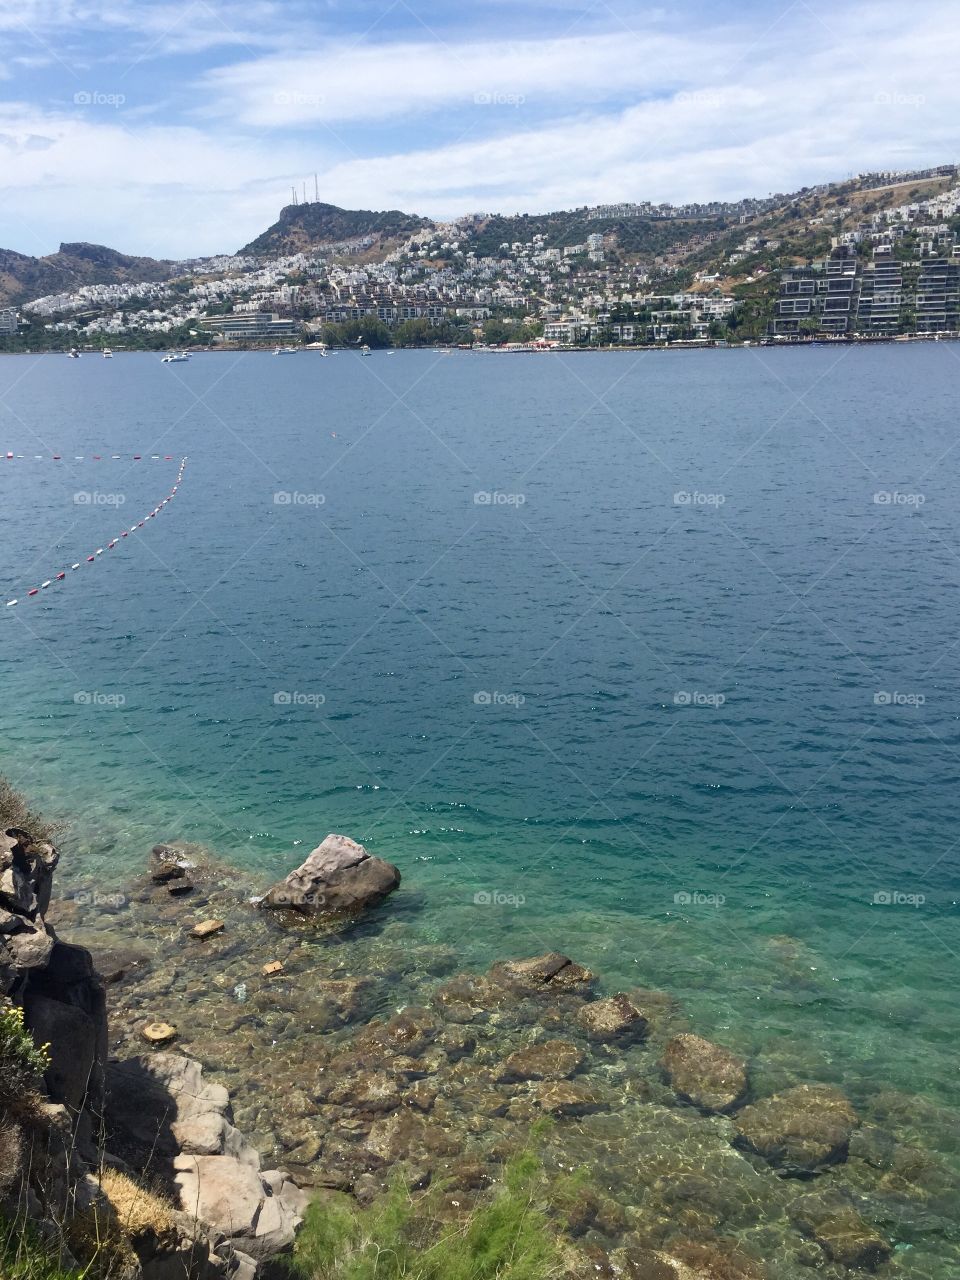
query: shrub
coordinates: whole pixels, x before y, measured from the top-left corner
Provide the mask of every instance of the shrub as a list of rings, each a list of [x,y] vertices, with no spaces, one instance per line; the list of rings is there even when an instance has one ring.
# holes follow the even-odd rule
[[[42,1076],[49,1066],[49,1056],[45,1047],[37,1048],[24,1026],[23,1009],[0,997],[0,1111],[20,1115],[25,1103],[31,1103],[40,1088]]]
[[[56,843],[58,838],[63,834],[64,826],[62,822],[53,821],[30,809],[27,799],[12,786],[6,778],[0,776],[0,831],[13,827],[20,828],[27,831],[35,840]]]
[[[534,1204],[540,1189],[540,1164],[530,1152],[523,1152],[506,1166],[503,1183],[490,1198],[452,1225],[439,1219],[438,1193],[429,1193],[415,1202],[399,1180],[379,1203],[366,1211],[340,1204],[314,1203],[308,1211],[296,1245],[293,1266],[296,1273],[308,1280],[545,1280],[559,1271],[559,1252],[543,1212]]]

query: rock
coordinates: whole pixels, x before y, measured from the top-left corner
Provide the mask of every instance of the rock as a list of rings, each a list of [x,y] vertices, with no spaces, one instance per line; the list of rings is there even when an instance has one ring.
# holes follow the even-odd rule
[[[200,921],[191,931],[191,936],[200,939],[204,939],[222,931],[225,927],[225,922],[221,920],[211,920]]]
[[[747,1087],[746,1064],[743,1060],[726,1049],[694,1034],[683,1033],[670,1040],[666,1047],[661,1064],[668,1082],[679,1096],[706,1112],[724,1112],[730,1110],[744,1097]]]
[[[146,1024],[141,1028],[141,1037],[152,1044],[161,1044],[169,1042],[176,1037],[177,1031],[175,1027],[167,1023],[154,1021]]]
[[[364,1143],[365,1149],[386,1164],[393,1164],[413,1154],[421,1159],[439,1155],[454,1155],[461,1149],[458,1141],[448,1135],[437,1125],[426,1121],[406,1109],[393,1111],[387,1118],[375,1120]]]
[[[258,1169],[227,1156],[213,1155],[207,1156],[181,1155],[174,1159],[175,1181],[181,1207],[228,1237],[249,1256],[255,1259],[272,1257],[291,1246],[304,1206],[304,1197],[291,1182],[279,1182],[279,1191],[275,1191]]]
[[[590,1038],[600,1041],[622,1041],[642,1039],[646,1035],[648,1023],[641,1011],[622,992],[613,996],[586,1004],[578,1011],[577,1021]]]
[[[492,967],[489,973],[490,980],[531,992],[554,991],[574,991],[585,995],[596,978],[591,972],[560,953],[553,952],[536,958],[503,962]]]
[[[430,1011],[418,1006],[410,1006],[390,1018],[386,1023],[372,1022],[357,1035],[353,1047],[360,1052],[372,1049],[381,1049],[394,1054],[418,1057],[432,1044],[441,1026]]]
[[[767,1273],[758,1262],[744,1253],[733,1241],[719,1239],[710,1241],[670,1242],[669,1251],[643,1248],[628,1248],[614,1255],[616,1262],[616,1275],[627,1280],[766,1280]]]
[[[846,1096],[834,1086],[802,1084],[745,1107],[734,1119],[738,1134],[736,1145],[760,1155],[786,1175],[806,1176],[823,1167],[846,1160],[851,1136],[860,1121]]]
[[[36,1043],[49,1046],[50,1065],[44,1077],[48,1092],[54,1102],[64,1103],[75,1112],[79,1112],[100,1060],[99,1029],[95,1021],[81,1008],[40,995],[31,995],[27,1025]]]
[[[195,886],[189,879],[175,879],[166,885],[167,891],[170,896],[177,897],[181,897],[191,894],[194,890]]]
[[[161,843],[152,848],[149,860],[149,873],[152,880],[157,883],[164,883],[184,877],[190,865],[184,852],[176,847]]]
[[[284,966],[282,962],[278,960],[266,963],[261,969],[261,973],[265,976],[269,977],[279,974],[284,971]]]
[[[535,1085],[532,1095],[533,1099],[544,1113],[559,1116],[582,1116],[608,1109],[609,1104],[605,1101],[597,1090],[585,1084],[563,1080],[558,1081],[544,1081]]]
[[[829,1188],[801,1196],[789,1206],[789,1217],[800,1230],[817,1241],[830,1259],[845,1266],[874,1270],[891,1256],[892,1248],[889,1242],[874,1228],[865,1221],[857,1210],[852,1196],[838,1188]]]
[[[561,1080],[574,1074],[583,1063],[584,1056],[582,1051],[577,1045],[567,1041],[549,1040],[520,1049],[510,1055],[502,1065],[496,1077],[499,1083],[510,1083],[529,1080]]]
[[[363,846],[343,835],[330,834],[309,855],[301,866],[269,890],[259,905],[264,908],[284,910],[310,917],[352,915],[380,902],[400,884],[400,873],[396,867],[379,858],[369,855]]]

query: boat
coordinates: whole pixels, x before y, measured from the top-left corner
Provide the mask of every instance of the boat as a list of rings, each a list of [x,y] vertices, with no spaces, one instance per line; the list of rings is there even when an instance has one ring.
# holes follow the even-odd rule
[[[190,357],[189,353],[176,351],[178,352],[170,352],[164,355],[161,359],[161,363],[176,363],[189,361]]]
[[[113,358],[113,351],[109,348],[104,348],[102,353],[103,359],[109,359]]]
[[[369,345],[365,344],[361,347],[360,352],[361,356],[369,356],[372,354]]]
[[[75,348],[73,348],[67,353],[69,358],[78,359],[81,353]]]
[[[280,347],[278,346],[272,354],[276,356],[286,354],[298,354],[299,348],[292,346]]]

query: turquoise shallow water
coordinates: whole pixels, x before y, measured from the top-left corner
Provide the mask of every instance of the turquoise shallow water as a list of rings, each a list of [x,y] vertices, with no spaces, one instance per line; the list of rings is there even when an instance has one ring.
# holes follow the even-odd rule
[[[268,878],[288,869],[329,830],[345,831],[402,867],[405,885],[389,909],[423,938],[456,943],[468,965],[557,947],[600,970],[608,985],[660,985],[679,995],[695,1024],[792,1076],[842,1081],[857,1098],[893,1086],[957,1107],[957,810],[960,518],[956,346],[511,357],[423,352],[369,358],[209,354],[170,368],[151,356],[6,358],[0,364],[0,449],[29,456],[0,463],[5,599],[113,538],[167,493],[177,462],[72,462],[73,454],[156,453],[190,457],[178,500],[145,530],[57,588],[0,615],[4,772],[41,805],[74,817],[63,873],[121,883],[158,838],[192,838]]]

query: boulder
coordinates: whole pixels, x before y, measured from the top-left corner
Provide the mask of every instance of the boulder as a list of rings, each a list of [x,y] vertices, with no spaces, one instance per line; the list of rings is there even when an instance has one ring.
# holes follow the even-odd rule
[[[269,890],[260,903],[262,908],[282,910],[313,918],[353,915],[380,902],[400,884],[400,873],[394,865],[369,854],[363,846],[343,835],[330,834],[308,856],[302,865]]]
[[[800,1196],[789,1207],[789,1216],[800,1231],[816,1240],[830,1259],[846,1267],[855,1267],[873,1271],[881,1264],[889,1259],[892,1253],[892,1246],[877,1230],[866,1222],[857,1210],[852,1196],[839,1188],[829,1188]]]
[[[737,1133],[736,1145],[761,1156],[787,1176],[809,1176],[823,1167],[846,1161],[851,1136],[859,1121],[851,1103],[841,1091],[833,1086],[803,1084],[764,1099],[744,1108],[734,1117]]]
[[[180,1054],[159,1052],[109,1065],[106,1115],[110,1147],[134,1167],[148,1167],[160,1178],[183,1213],[198,1218],[222,1238],[215,1251],[223,1258],[235,1253],[261,1261],[286,1250],[292,1242],[306,1204],[306,1196],[281,1170],[261,1171],[259,1155],[233,1124],[229,1096],[225,1087],[205,1079],[200,1062]]]
[[[747,1092],[746,1062],[725,1048],[694,1034],[683,1033],[674,1037],[668,1042],[661,1063],[667,1081],[678,1095],[703,1111],[719,1113],[732,1110]]]
[[[583,1063],[584,1055],[581,1049],[574,1043],[558,1040],[549,1040],[517,1050],[506,1059],[497,1073],[496,1078],[499,1083],[511,1083],[532,1080],[544,1080],[557,1081],[572,1076]]]
[[[228,1237],[231,1243],[254,1259],[269,1258],[288,1249],[292,1243],[305,1206],[306,1196],[287,1179],[278,1175],[263,1175],[259,1169],[224,1155],[198,1155],[183,1154],[174,1159],[175,1181],[181,1208]]]
[[[591,972],[560,953],[556,952],[533,958],[502,962],[493,966],[489,972],[490,981],[532,993],[566,991],[586,994],[595,980],[595,976]]]
[[[577,1012],[577,1022],[591,1039],[599,1041],[625,1041],[642,1039],[646,1034],[648,1026],[647,1019],[625,994],[621,993],[586,1004]]]

